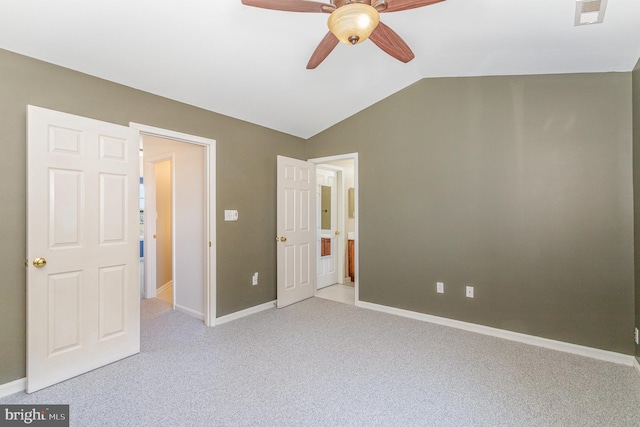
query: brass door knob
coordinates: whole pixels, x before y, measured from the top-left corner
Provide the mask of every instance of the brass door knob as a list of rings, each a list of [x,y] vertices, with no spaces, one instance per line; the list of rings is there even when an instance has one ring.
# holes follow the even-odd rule
[[[338,235],[340,235],[340,231],[336,231],[335,233],[336,237]]]
[[[279,238],[279,241],[282,242],[286,242],[287,238],[283,236]]]
[[[33,264],[36,268],[41,268],[45,266],[46,264],[47,263],[45,258],[41,258],[39,257],[34,259]]]

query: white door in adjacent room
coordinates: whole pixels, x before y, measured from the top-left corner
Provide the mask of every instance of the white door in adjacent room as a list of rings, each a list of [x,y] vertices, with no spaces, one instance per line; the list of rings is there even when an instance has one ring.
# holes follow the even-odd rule
[[[316,258],[315,187],[315,165],[309,162],[285,157],[277,156],[277,305],[280,308],[313,296],[315,288],[316,272],[315,262]]]
[[[338,196],[337,175],[336,171],[324,169],[317,165],[316,172],[316,207],[318,214],[316,220],[317,275],[317,290],[322,288],[338,283],[338,244],[337,246],[339,232],[338,221]],[[328,241],[330,245],[325,245],[323,241]]]
[[[28,106],[27,247],[27,389],[29,393],[140,352],[139,254],[138,220],[139,214],[139,132],[134,129],[36,107]]]

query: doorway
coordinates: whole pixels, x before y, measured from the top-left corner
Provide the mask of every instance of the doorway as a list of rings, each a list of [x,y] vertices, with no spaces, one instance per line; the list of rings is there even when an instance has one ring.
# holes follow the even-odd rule
[[[316,186],[317,202],[316,211],[319,216],[325,215],[324,225],[322,218],[317,220],[317,275],[315,296],[357,306],[359,300],[358,296],[359,280],[357,272],[358,268],[358,241],[357,237],[358,223],[357,196],[357,153],[348,154],[314,159],[309,160],[316,165]],[[325,245],[329,245],[328,252]],[[323,190],[325,203],[323,203]],[[325,248],[323,255],[323,244]]]
[[[140,130],[141,136],[144,192],[145,198],[141,205],[143,261],[144,273],[144,294],[148,299],[169,293],[173,308],[204,321],[207,326],[215,325],[215,141],[203,138],[132,123],[131,126]],[[162,214],[162,205],[167,205],[167,200],[170,210]],[[164,185],[165,191],[157,188]]]

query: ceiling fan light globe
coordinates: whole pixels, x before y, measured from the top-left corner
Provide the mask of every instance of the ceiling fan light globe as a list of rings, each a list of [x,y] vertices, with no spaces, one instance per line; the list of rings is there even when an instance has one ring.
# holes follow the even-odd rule
[[[351,3],[340,7],[330,14],[327,24],[330,30],[342,43],[349,44],[356,44],[366,40],[377,26],[379,22],[379,13],[375,8],[367,4],[359,3]],[[356,39],[356,43],[352,42]]]

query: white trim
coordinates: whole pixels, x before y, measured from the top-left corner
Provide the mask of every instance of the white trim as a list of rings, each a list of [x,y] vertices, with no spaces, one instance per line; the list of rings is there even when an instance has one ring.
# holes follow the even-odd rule
[[[16,393],[23,392],[26,390],[26,378],[22,378],[17,380],[7,383],[0,385],[0,398],[6,397]]]
[[[207,163],[205,172],[207,176],[206,195],[206,204],[208,212],[205,225],[207,238],[205,238],[205,254],[207,254],[206,265],[206,275],[204,287],[204,321],[207,326],[214,326],[216,317],[216,299],[217,293],[216,274],[216,213],[216,141],[212,139],[197,136],[145,125],[133,122],[129,122],[129,126],[139,130],[141,134],[167,138],[183,142],[200,145],[206,148]]]
[[[234,320],[254,314],[263,311],[275,308],[277,300],[269,302],[255,306],[236,312],[217,318],[214,325],[219,325],[230,322]]]
[[[356,306],[386,313],[464,330],[481,334],[537,346],[545,348],[574,354],[610,362],[628,366],[633,366],[635,360],[634,356],[574,344],[515,332],[446,318],[411,311],[367,302],[356,301]]]
[[[132,122],[130,122],[128,126],[137,129],[143,134],[176,140],[189,143],[194,143],[202,145],[211,145],[212,141],[215,144],[215,140],[179,132],[169,130]]]
[[[322,169],[329,170],[335,172],[344,172],[344,168],[339,166],[336,166],[324,163],[315,164],[317,169],[318,167]]]
[[[198,312],[192,309],[176,304],[174,304],[174,308],[175,310],[186,314],[190,316],[198,319],[204,321],[205,317],[203,313]]]
[[[158,294],[163,292],[168,289],[168,288],[173,286],[173,280],[170,280],[159,288],[158,287],[157,292]]]
[[[635,357],[633,357],[633,365],[635,369],[638,374],[639,376],[640,374],[640,363],[639,363],[637,358]]]

